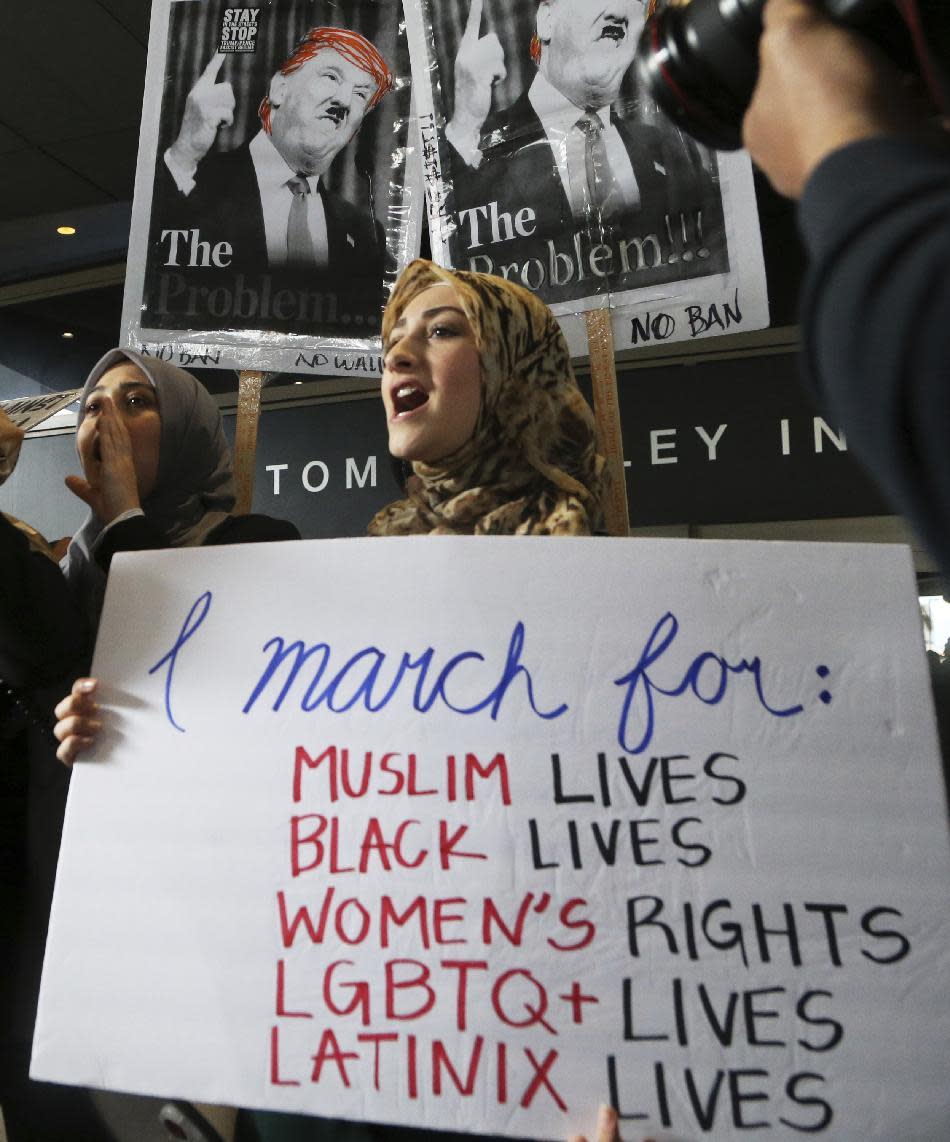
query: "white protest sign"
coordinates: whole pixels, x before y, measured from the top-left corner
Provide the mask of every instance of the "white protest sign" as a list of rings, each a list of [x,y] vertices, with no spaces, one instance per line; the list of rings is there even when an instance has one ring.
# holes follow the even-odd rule
[[[415,144],[408,50],[399,0],[357,0],[344,6],[309,0],[244,7],[217,0],[153,0],[121,333],[122,345],[186,368],[226,368],[327,376],[379,374],[381,308],[397,275],[419,252],[423,175]],[[311,63],[323,51],[322,60],[358,87],[358,106],[332,113],[332,130],[294,98],[270,98],[274,77],[294,75],[294,91],[323,105],[322,71]],[[293,193],[312,202],[292,229],[290,215]],[[308,180],[291,186],[282,167]]]
[[[77,389],[64,392],[45,393],[38,396],[28,396],[0,402],[0,407],[15,425],[26,430],[35,428],[64,408],[77,401],[82,390]]]
[[[950,867],[946,815],[910,561],[904,548],[684,541],[413,538],[334,541],[145,553],[115,559],[96,658],[108,728],[95,758],[78,766],[71,789],[34,1048],[34,1078],[258,1107],[548,1139],[593,1129],[598,1103],[615,1102],[627,1141],[741,1137],[930,1140],[944,1136],[950,1113],[946,1063],[950,1034]]]

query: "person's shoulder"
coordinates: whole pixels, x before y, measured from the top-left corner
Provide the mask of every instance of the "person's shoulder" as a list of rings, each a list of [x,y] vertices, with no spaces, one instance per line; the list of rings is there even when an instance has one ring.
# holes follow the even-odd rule
[[[295,525],[289,521],[262,514],[230,515],[207,535],[205,543],[209,545],[223,545],[240,543],[296,540],[301,538],[299,531]]]

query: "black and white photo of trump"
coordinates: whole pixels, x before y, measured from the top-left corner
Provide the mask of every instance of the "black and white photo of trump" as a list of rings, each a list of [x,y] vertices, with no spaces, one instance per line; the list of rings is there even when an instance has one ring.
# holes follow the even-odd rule
[[[168,58],[198,76],[167,95],[156,163],[144,324],[185,328],[272,328],[310,334],[330,329],[357,334],[377,328],[385,273],[396,261],[387,246],[393,216],[389,172],[378,178],[377,153],[398,127],[392,109],[383,124],[376,120],[393,96],[394,66],[367,35],[350,27],[309,23],[310,18],[340,14],[335,5],[288,3],[259,9],[218,8],[219,20],[205,20],[206,59],[191,51],[189,61],[171,47],[189,48],[188,31],[206,5],[173,4]],[[254,57],[217,49],[217,31],[238,13],[251,11],[261,28]],[[355,23],[362,9],[396,11],[397,5],[350,5]],[[388,40],[392,60],[395,28],[377,27]]]
[[[449,200],[456,226],[449,245],[454,266],[500,273],[534,289],[549,303],[725,271],[728,266],[715,158],[659,118],[637,90],[632,65],[645,10],[640,0],[524,0],[509,9],[497,0],[457,0],[453,22],[433,0],[425,0],[439,59],[445,126],[441,151],[442,176],[453,190]]]

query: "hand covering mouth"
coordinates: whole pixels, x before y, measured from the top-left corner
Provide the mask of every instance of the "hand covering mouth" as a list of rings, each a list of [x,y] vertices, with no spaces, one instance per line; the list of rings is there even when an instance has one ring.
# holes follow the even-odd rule
[[[611,39],[619,43],[623,41],[626,37],[628,26],[628,20],[624,17],[607,16],[604,20],[604,22],[597,39]]]
[[[411,412],[428,402],[429,396],[427,392],[414,382],[402,382],[394,387],[392,391],[392,402],[395,415]]]

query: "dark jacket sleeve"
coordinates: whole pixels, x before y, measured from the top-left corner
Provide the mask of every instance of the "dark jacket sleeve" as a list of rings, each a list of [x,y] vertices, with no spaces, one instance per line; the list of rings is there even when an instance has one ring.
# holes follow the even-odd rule
[[[31,549],[25,535],[0,514],[0,676],[15,687],[26,688],[43,687],[62,677],[73,665],[85,659],[89,643],[85,621],[77,609],[60,568],[46,556]]]
[[[817,168],[804,191],[798,219],[812,259],[803,294],[801,318],[807,379],[844,429],[850,445],[950,574],[950,155],[911,141],[882,138],[855,143],[834,153]]]
[[[293,523],[264,515],[247,514],[228,517],[205,538],[205,545],[215,545],[292,540],[300,539],[300,533]],[[95,552],[96,560],[104,570],[108,571],[113,556],[120,551],[161,550],[169,545],[163,534],[144,516],[135,516],[114,525],[103,535]]]
[[[210,533],[206,543],[214,545],[221,545],[241,543],[299,540],[301,536],[296,526],[288,521],[264,515],[249,514],[232,516]]]

